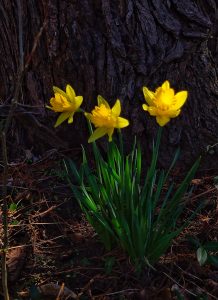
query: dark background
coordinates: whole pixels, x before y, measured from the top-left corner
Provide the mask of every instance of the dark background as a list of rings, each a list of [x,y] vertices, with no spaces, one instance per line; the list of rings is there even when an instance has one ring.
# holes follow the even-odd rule
[[[0,7],[0,82],[0,118],[6,118],[15,89],[20,65],[25,65],[31,54],[31,59],[25,72],[20,93],[8,139],[8,146],[12,157],[23,156],[29,148],[36,156],[52,149],[66,149],[86,144],[88,135],[85,122],[77,114],[73,125],[65,124],[54,130],[53,125],[57,116],[44,108],[52,95],[52,86],[56,85],[64,89],[67,83],[71,84],[78,95],[83,95],[84,99],[83,108],[90,111],[96,103],[96,95],[101,94],[112,105],[118,97],[122,104],[122,115],[130,119],[131,125],[123,131],[128,149],[135,134],[142,141],[145,157],[149,158],[152,142],[157,130],[156,120],[141,110],[143,100],[142,85],[154,89],[168,79],[176,91],[187,89],[189,96],[180,116],[169,123],[164,129],[160,159],[162,166],[168,165],[176,148],[180,146],[182,150],[181,165],[190,165],[197,156],[205,152],[207,146],[218,143],[218,82],[217,77],[218,47],[218,3],[214,0],[185,0],[85,0],[81,1],[67,0],[44,0],[12,1],[2,0]],[[217,147],[203,158],[202,168],[218,168]],[[35,45],[35,51],[30,54]],[[100,142],[104,146],[104,139]]]

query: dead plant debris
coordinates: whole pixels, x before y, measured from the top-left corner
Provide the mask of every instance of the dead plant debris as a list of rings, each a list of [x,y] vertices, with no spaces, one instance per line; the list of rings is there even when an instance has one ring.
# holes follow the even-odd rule
[[[61,158],[56,155],[50,159],[40,160],[31,164],[26,162],[11,164],[9,170],[11,179],[8,184],[10,193],[8,201],[16,204],[16,209],[9,214],[10,224],[9,228],[10,244],[7,261],[10,283],[10,292],[14,299],[103,299],[187,299],[218,299],[218,269],[208,263],[201,268],[196,258],[196,250],[188,241],[187,236],[198,238],[202,243],[206,241],[217,241],[218,221],[217,223],[218,191],[213,185],[214,172],[207,171],[199,178],[193,180],[194,194],[189,200],[188,209],[193,211],[197,204],[203,201],[207,203],[187,229],[179,237],[168,252],[155,267],[155,270],[147,269],[141,274],[137,275],[128,259],[120,249],[115,249],[110,252],[105,252],[103,246],[99,243],[97,235],[86,221],[67,184],[63,179],[63,172],[61,168]]]

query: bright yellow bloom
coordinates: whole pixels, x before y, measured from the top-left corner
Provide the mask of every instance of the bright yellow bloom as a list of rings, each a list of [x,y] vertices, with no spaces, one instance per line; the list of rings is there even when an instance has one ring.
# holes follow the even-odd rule
[[[54,86],[53,89],[54,93],[54,97],[51,98],[50,101],[51,106],[45,106],[48,108],[54,111],[55,112],[61,112],[61,113],[56,122],[55,127],[59,126],[63,122],[68,119],[69,124],[73,122],[73,118],[74,114],[79,108],[82,104],[83,98],[82,96],[76,96],[74,89],[68,84],[66,87],[66,92],[65,92],[57,87]]]
[[[121,107],[120,100],[117,100],[114,106],[111,109],[108,103],[105,99],[99,95],[98,98],[98,106],[95,106],[95,109],[90,113],[85,113],[85,115],[94,125],[97,128],[90,137],[88,141],[89,143],[93,142],[97,139],[98,139],[107,134],[109,138],[109,141],[112,141],[112,135],[114,131],[115,128],[123,128],[129,125],[129,121],[128,120],[121,117],[119,117],[121,112]]]
[[[147,103],[148,104],[143,104],[142,106],[145,111],[148,111],[151,116],[156,116],[156,120],[157,122],[161,127],[165,125],[169,122],[171,118],[175,118],[176,117],[180,114],[181,110],[181,108],[184,104],[186,100],[188,95],[188,91],[182,91],[175,94],[174,90],[171,87],[170,89],[170,85],[169,81],[165,81],[162,85],[161,87],[157,88],[155,92],[150,91],[147,87],[143,87],[143,91],[145,99]]]

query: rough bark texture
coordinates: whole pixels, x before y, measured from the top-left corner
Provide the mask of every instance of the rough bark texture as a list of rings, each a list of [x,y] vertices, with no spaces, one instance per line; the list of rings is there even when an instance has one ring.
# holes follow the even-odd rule
[[[166,150],[162,152],[162,163],[166,164],[177,146],[181,146],[185,161],[189,161],[205,150],[207,145],[215,144],[218,139],[218,82],[217,77],[218,49],[218,5],[216,0],[89,0],[78,1],[72,0],[44,0],[14,1],[2,0],[0,6],[0,34],[1,38],[0,51],[0,87],[1,103],[9,104],[13,94],[19,62],[28,57],[37,34],[45,20],[47,25],[41,37],[31,63],[26,73],[19,103],[42,107],[52,95],[52,85],[64,88],[67,83],[72,84],[78,95],[84,95],[84,108],[88,110],[95,106],[97,94],[101,94],[112,104],[116,98],[121,99],[124,115],[131,120],[132,126],[124,131],[129,135],[137,134],[142,141],[144,149],[150,148],[152,139],[157,129],[154,119],[145,114],[140,107],[143,102],[142,87],[145,85],[152,89],[168,79],[176,90],[188,89],[189,97],[180,117],[171,121],[164,131],[163,142]],[[34,116],[32,109],[23,106],[16,111],[15,116],[18,124],[19,132],[17,140],[24,148],[33,147],[33,151],[42,151],[60,145],[60,139],[64,140],[63,147],[74,146],[86,141],[87,135],[81,122],[76,120],[75,127],[64,125],[57,129],[53,139],[49,140],[52,130],[47,114],[43,108],[35,108],[34,113],[41,113]],[[216,148],[214,155],[207,159],[218,165]],[[30,128],[27,116],[34,124]],[[49,120],[54,120],[49,112]],[[84,129],[78,134],[80,126]],[[47,134],[43,128],[48,127]]]

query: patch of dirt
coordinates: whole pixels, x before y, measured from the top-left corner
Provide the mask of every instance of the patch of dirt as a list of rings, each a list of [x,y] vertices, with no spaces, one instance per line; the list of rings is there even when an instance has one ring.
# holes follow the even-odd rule
[[[105,299],[193,299],[218,299],[218,270],[214,266],[207,264],[201,267],[197,261],[196,254],[196,249],[189,241],[188,236],[197,238],[203,243],[207,241],[217,241],[218,192],[213,183],[213,179],[217,170],[208,170],[201,174],[192,182],[194,193],[188,201],[187,212],[193,211],[200,202],[205,200],[206,204],[189,226],[174,242],[168,252],[153,269],[145,269],[139,276],[135,271],[128,258],[119,248],[109,252],[105,251],[97,236],[85,219],[64,178],[62,163],[65,154],[55,152],[44,158],[31,163],[24,162],[12,164],[9,169],[8,204],[15,203],[18,207],[13,211],[9,211],[9,238],[8,265],[10,293],[13,299]],[[79,154],[75,152],[74,158],[79,160]]]

